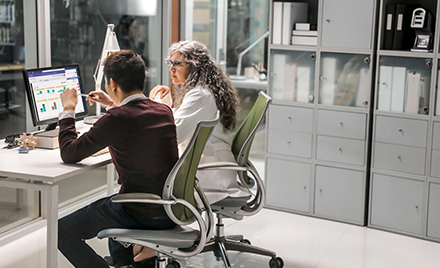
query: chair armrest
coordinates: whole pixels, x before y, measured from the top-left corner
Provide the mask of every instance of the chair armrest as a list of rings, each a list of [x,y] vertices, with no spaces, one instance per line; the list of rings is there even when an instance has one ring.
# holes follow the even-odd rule
[[[213,162],[209,163],[201,164],[198,166],[198,170],[212,170],[217,169],[228,170],[243,171],[247,171],[247,169],[248,168],[239,166],[237,163],[233,162]]]
[[[176,200],[165,200],[161,199],[161,197],[155,194],[147,193],[123,193],[125,194],[120,194],[116,195],[111,198],[112,202],[119,203],[145,203],[152,204],[167,205],[171,205],[176,204]]]

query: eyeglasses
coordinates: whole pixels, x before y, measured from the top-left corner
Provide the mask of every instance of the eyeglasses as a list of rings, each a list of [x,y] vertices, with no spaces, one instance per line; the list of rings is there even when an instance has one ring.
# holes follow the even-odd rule
[[[189,63],[187,62],[181,62],[177,61],[165,60],[165,61],[169,68],[170,68],[172,64],[173,66],[173,67],[177,69],[183,67],[183,63]]]

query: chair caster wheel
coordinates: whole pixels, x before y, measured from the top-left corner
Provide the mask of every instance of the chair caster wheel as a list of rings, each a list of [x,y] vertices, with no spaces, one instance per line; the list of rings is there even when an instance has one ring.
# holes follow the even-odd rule
[[[280,268],[284,267],[284,263],[282,259],[279,257],[274,258],[276,257],[272,258],[269,262],[269,267],[272,268]]]
[[[244,239],[240,240],[240,242],[245,243],[249,245],[251,245],[251,242],[247,239]]]
[[[176,261],[172,261],[166,265],[166,268],[179,268],[181,267],[179,263]]]

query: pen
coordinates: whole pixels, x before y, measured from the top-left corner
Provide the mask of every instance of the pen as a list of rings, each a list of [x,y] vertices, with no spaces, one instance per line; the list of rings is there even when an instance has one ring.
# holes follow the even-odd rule
[[[79,94],[79,96],[86,97],[91,96],[89,97],[94,97],[94,95],[92,94]]]

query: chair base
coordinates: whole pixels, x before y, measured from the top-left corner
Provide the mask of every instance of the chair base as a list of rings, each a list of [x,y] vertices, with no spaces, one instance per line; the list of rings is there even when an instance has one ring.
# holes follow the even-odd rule
[[[221,217],[217,217],[218,221],[216,225],[216,233],[213,239],[210,240],[205,246],[202,252],[213,252],[217,259],[218,260],[222,260],[226,268],[231,268],[230,260],[227,251],[233,251],[244,252],[266,256],[271,257],[270,266],[272,268],[271,263],[275,260],[280,259],[276,257],[276,253],[272,251],[255,246],[251,245],[249,241],[247,240],[241,235],[223,236],[224,226],[222,222]],[[283,267],[282,259],[281,261],[275,261],[281,264],[273,267],[278,268]]]

